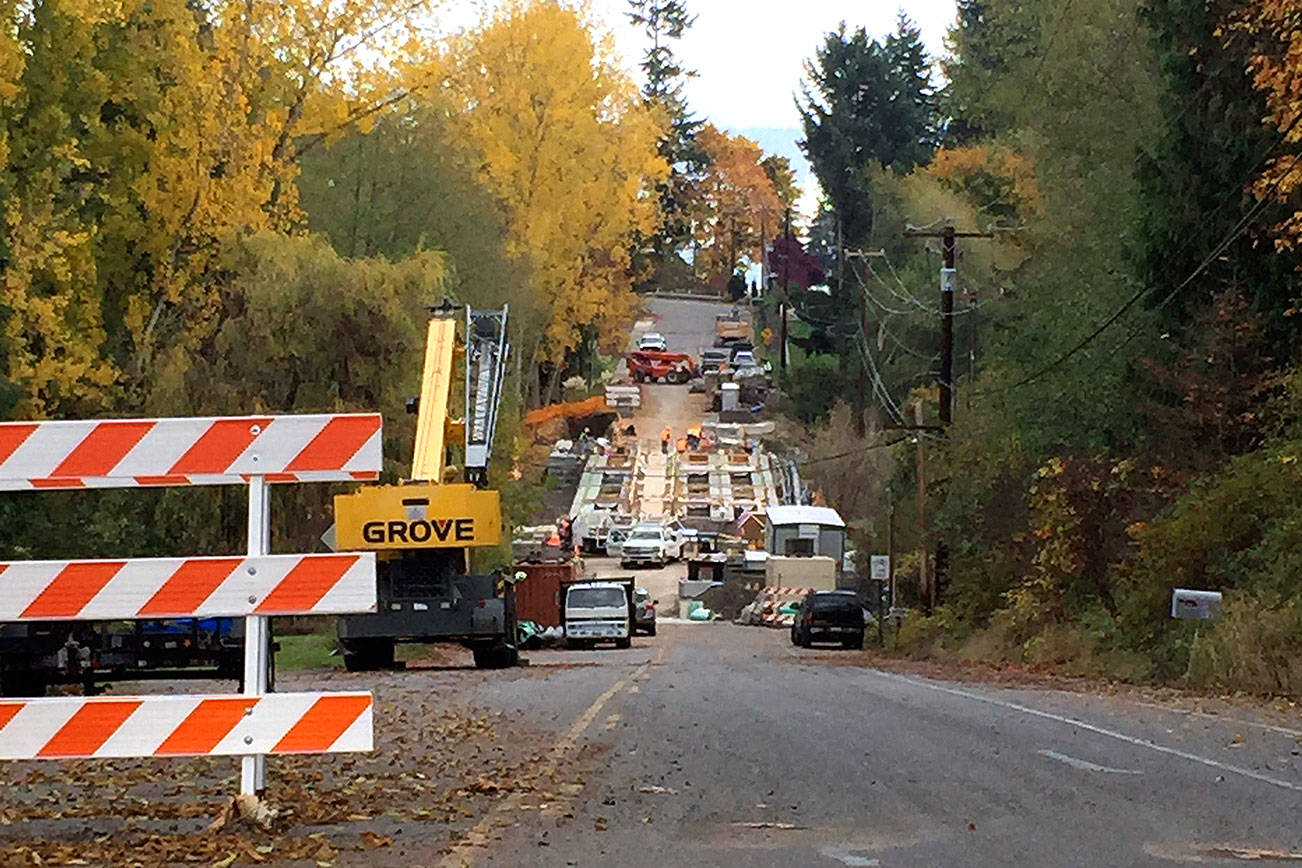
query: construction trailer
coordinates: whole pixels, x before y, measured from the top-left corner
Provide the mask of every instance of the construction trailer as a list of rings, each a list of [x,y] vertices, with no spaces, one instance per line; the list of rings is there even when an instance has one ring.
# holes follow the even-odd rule
[[[825,556],[832,559],[838,572],[842,567],[846,548],[846,525],[835,509],[822,506],[794,505],[777,505],[767,508],[766,549],[771,555],[796,557]]]
[[[517,663],[515,599],[510,575],[472,573],[470,560],[473,549],[499,546],[503,536],[499,493],[488,488],[488,473],[509,349],[507,338],[508,309],[482,311],[445,304],[430,311],[420,397],[408,407],[419,414],[410,478],[393,485],[371,485],[335,498],[337,547],[346,550],[375,551],[378,555],[378,612],[340,617],[337,626],[347,669],[355,671],[392,667],[397,643],[457,642],[472,651],[477,668],[500,668]],[[458,356],[463,362],[465,416],[455,420],[449,413]],[[444,482],[453,445],[460,444],[463,482]]]

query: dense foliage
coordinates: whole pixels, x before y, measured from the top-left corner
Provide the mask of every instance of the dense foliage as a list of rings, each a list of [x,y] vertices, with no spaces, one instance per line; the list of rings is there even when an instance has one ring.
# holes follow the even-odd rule
[[[916,445],[890,443],[886,422],[912,421],[911,405],[922,405],[925,423],[936,422],[937,247],[899,238],[906,225],[996,230],[992,238],[960,241],[955,422],[943,437],[925,434],[927,556],[940,568],[939,609],[907,626],[901,639],[915,651],[1042,664],[1136,679],[1186,679],[1222,687],[1298,694],[1302,585],[1296,577],[1298,366],[1296,164],[1299,7],[1289,0],[1208,4],[1169,0],[1084,0],[1067,10],[1046,0],[963,0],[944,64],[940,148],[900,164],[872,125],[887,113],[860,109],[850,96],[877,92],[886,74],[871,65],[873,43],[857,34],[831,33],[810,64],[811,87],[823,97],[807,103],[808,151],[829,199],[810,240],[855,292],[842,294],[840,320],[859,318],[870,406],[857,428],[797,382],[788,387],[800,415],[826,418],[811,443],[810,475],[821,488],[841,491],[849,454],[871,456],[864,485],[883,494],[869,505],[850,497],[849,518],[865,527],[861,544],[880,550],[890,507],[897,511],[897,552],[919,549]],[[1174,586],[1222,590],[1226,617],[1199,630],[1169,618]],[[902,603],[926,608],[916,553],[901,559]],[[792,377],[845,378],[851,359],[799,360]],[[924,142],[934,128],[915,120],[908,143]],[[854,249],[883,253],[856,263]]]

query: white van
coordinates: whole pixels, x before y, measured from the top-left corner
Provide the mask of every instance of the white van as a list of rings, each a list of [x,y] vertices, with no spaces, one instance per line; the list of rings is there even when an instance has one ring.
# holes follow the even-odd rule
[[[597,580],[573,583],[566,588],[563,615],[566,647],[574,648],[591,646],[601,641],[612,641],[616,648],[627,648],[631,646],[632,581],[605,581]]]

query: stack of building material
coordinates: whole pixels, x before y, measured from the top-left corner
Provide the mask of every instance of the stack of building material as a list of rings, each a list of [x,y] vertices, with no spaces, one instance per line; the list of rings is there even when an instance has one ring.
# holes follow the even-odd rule
[[[636,384],[624,384],[612,383],[605,386],[605,403],[608,408],[623,411],[635,410],[641,407],[642,402],[641,387]]]
[[[809,588],[793,587],[782,587],[770,588],[766,587],[759,592],[753,602],[742,609],[735,622],[739,624],[771,627],[776,628],[790,628],[794,623],[794,614],[782,611],[783,608],[791,609],[814,589]]]
[[[560,485],[573,485],[578,482],[582,474],[586,457],[576,451],[561,446],[572,444],[572,441],[559,441],[549,455],[546,467],[546,475],[556,480]]]

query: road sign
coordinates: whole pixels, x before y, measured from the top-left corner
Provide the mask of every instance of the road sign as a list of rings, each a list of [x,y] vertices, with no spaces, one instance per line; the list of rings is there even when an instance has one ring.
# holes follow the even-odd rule
[[[890,559],[888,555],[872,555],[870,558],[870,578],[874,580],[885,581],[890,579]]]
[[[255,794],[264,788],[265,754],[370,750],[373,742],[370,694],[270,694],[270,615],[368,612],[377,607],[374,554],[270,555],[269,483],[373,480],[382,466],[380,414],[309,415],[0,423],[0,490],[27,490],[242,484],[249,486],[248,556],[25,562],[0,563],[0,620],[77,620],[233,616],[245,616],[244,695],[41,699],[0,701],[0,759],[228,754],[242,756],[241,793]]]

